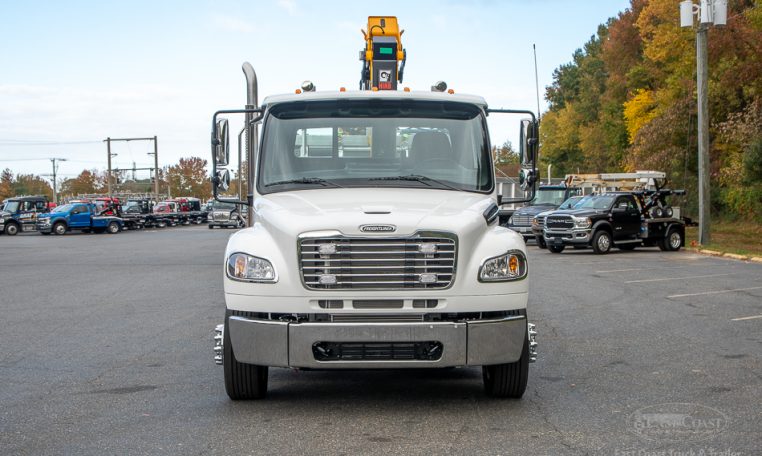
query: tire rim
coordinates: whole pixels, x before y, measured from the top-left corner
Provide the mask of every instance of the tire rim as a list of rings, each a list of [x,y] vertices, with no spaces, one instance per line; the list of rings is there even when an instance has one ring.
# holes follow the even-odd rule
[[[607,234],[602,234],[604,235],[599,236],[597,243],[599,250],[603,251],[607,251],[610,247],[610,240]]]
[[[6,229],[8,235],[14,235],[18,233],[18,229],[15,225],[11,224]]]
[[[57,225],[55,229],[57,235],[58,234],[64,234],[65,232],[65,228],[64,226],[59,224],[60,225]]]
[[[679,233],[675,232],[674,232],[670,234],[669,240],[670,246],[672,249],[676,249],[680,247],[681,243],[681,237]]]
[[[112,234],[117,232],[118,231],[118,227],[114,224],[110,224],[112,225],[109,225],[109,230]]]

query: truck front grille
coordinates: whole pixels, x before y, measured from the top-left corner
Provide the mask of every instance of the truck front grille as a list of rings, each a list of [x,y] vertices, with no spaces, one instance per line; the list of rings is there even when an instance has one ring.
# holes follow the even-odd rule
[[[453,281],[456,267],[457,249],[455,235],[437,233],[400,238],[374,237],[356,238],[339,236],[331,237],[310,237],[302,238],[299,243],[299,252],[302,278],[306,287],[312,289],[440,289],[449,287]]]
[[[555,216],[551,215],[546,218],[545,225],[548,229],[569,229],[573,228],[574,224],[570,216]]]
[[[533,215],[515,214],[512,217],[512,224],[515,226],[530,226],[532,221]]]

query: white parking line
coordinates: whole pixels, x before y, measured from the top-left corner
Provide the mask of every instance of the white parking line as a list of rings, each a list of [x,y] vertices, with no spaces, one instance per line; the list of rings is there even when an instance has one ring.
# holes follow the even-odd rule
[[[762,318],[762,315],[755,315],[757,316],[753,316],[743,317],[731,319],[731,321],[742,321],[747,320],[758,319]]]
[[[634,283],[655,282],[677,280],[695,279],[700,278],[716,277],[733,275],[731,272],[726,274],[720,274],[704,275],[681,277],[666,278],[650,279],[646,279],[627,281],[623,283]]]
[[[736,289],[724,290],[712,291],[697,293],[686,294],[682,294],[667,296],[667,298],[678,298],[696,296],[704,295],[719,294],[735,292],[746,291],[751,290],[762,289],[762,285],[761,287],[755,287]]]

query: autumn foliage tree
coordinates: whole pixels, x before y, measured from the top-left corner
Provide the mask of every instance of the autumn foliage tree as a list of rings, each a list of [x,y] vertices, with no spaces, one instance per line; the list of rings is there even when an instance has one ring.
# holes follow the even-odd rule
[[[673,0],[632,0],[629,8],[600,27],[587,43],[572,56],[572,61],[555,69],[552,86],[547,87],[545,96],[550,108],[543,116],[541,130],[542,159],[563,172],[631,171],[638,169],[655,169],[667,172],[673,184],[689,189],[688,207],[695,206],[697,165],[696,120],[695,30],[680,28],[678,4]],[[709,33],[709,84],[711,171],[714,210],[762,220],[762,173],[762,126],[762,29],[762,0],[737,0],[728,2],[728,23],[726,27],[713,27]]]
[[[167,180],[170,190],[170,194],[174,197],[191,196],[206,199],[211,193],[210,180],[206,170],[207,161],[198,157],[190,157],[189,159],[181,158],[177,165],[170,166],[167,170]]]
[[[63,196],[74,196],[82,194],[95,194],[104,192],[107,186],[106,178],[105,174],[94,169],[92,170],[83,170],[76,178],[66,179],[61,186],[61,190],[60,191]]]

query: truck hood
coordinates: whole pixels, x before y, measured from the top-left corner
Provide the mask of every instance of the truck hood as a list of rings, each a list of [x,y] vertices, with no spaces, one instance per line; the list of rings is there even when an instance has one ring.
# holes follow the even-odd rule
[[[392,225],[396,229],[392,232],[380,232],[375,235],[411,235],[417,231],[434,229],[460,233],[484,227],[485,220],[482,214],[493,202],[491,195],[433,189],[375,188],[347,188],[294,191],[271,194],[256,198],[254,207],[256,222],[274,234],[278,233],[292,238],[307,231],[337,230],[346,235],[374,235],[360,230],[361,225]]]
[[[553,211],[551,215],[571,215],[579,217],[589,217],[609,212],[605,210],[598,210],[585,208],[583,209],[575,209],[561,210]]]
[[[552,210],[557,208],[559,206],[551,205],[534,205],[532,206],[528,206],[522,207],[518,209],[514,212],[514,215],[529,215],[534,216],[540,213]]]

